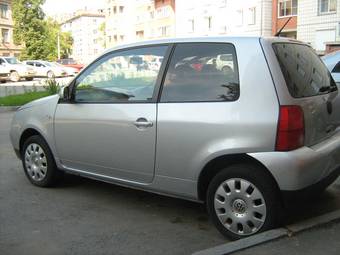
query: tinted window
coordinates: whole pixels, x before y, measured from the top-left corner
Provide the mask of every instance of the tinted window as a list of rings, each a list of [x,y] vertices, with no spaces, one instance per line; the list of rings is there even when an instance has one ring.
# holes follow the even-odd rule
[[[149,62],[156,57],[164,57],[168,46],[160,46],[158,47],[150,47],[128,50],[108,55],[96,62],[81,74],[76,83],[75,100],[79,102],[128,102],[132,101],[139,102],[148,101],[152,100],[155,85],[161,65],[154,66],[150,68]]]
[[[333,67],[332,73],[340,73],[340,62],[338,62],[334,68]]]
[[[306,45],[295,44],[291,43],[275,43],[273,47],[278,60],[287,85],[290,95],[297,98],[314,96],[330,92],[326,88],[331,87],[335,89],[336,87],[335,83],[328,70],[322,61],[310,47]]]
[[[176,47],[169,66],[164,83],[161,100],[163,102],[189,102],[212,101],[235,101],[239,96],[239,83],[238,72],[235,49],[232,44],[212,43],[192,43],[188,44],[179,44]]]

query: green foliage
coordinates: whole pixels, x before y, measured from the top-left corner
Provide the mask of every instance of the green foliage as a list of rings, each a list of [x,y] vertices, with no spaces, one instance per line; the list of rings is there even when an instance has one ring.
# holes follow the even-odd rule
[[[104,22],[99,26],[99,30],[101,33],[101,37],[98,39],[102,41],[102,44],[105,49],[106,47],[106,23]]]
[[[47,19],[45,22],[45,25],[47,29],[47,39],[45,43],[46,44],[46,48],[48,48],[48,54],[44,59],[48,60],[49,61],[56,61],[58,57],[57,46],[58,36],[60,36],[60,48],[61,58],[66,58],[70,55],[73,42],[73,39],[70,33],[61,32],[61,30],[59,24],[55,21],[51,19]]]
[[[45,16],[41,7],[45,0],[13,0],[12,7],[13,11],[14,31],[14,40],[16,44],[23,44],[25,47],[20,56],[21,60],[32,59],[40,59],[50,61],[56,61],[58,56],[57,47],[58,34],[60,35],[61,57],[67,57],[69,54],[72,46],[73,40],[70,34],[61,32],[60,26],[54,21],[50,19],[44,20]]]
[[[46,91],[40,91],[38,92],[30,92],[18,95],[12,95],[4,97],[0,97],[0,106],[20,106],[37,99],[51,95]]]
[[[45,87],[46,92],[47,92],[51,95],[53,95],[59,93],[60,89],[60,84],[54,79],[47,79],[45,82],[44,89]]]

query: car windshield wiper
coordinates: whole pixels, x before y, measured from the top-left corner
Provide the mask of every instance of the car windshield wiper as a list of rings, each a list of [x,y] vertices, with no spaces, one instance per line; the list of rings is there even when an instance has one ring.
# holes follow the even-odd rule
[[[324,86],[320,88],[319,91],[321,93],[329,92],[333,92],[337,90],[337,87],[335,86]]]

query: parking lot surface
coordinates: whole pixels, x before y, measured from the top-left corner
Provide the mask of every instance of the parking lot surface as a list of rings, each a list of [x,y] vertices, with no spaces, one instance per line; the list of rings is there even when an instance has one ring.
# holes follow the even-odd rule
[[[189,254],[193,252],[228,242],[225,238],[221,236],[209,221],[203,205],[125,188],[75,176],[67,175],[61,184],[54,188],[40,188],[32,186],[24,175],[21,163],[16,157],[9,142],[9,128],[13,112],[0,113],[0,254],[133,254]],[[334,184],[327,192],[320,197],[304,201],[297,201],[288,208],[288,222],[292,223],[340,208],[340,184]]]

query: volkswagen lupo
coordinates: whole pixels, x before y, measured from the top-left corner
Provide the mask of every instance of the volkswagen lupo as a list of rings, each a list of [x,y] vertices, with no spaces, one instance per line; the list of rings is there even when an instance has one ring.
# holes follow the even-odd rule
[[[283,194],[317,187],[321,192],[337,178],[340,161],[340,146],[339,111],[332,107],[338,93],[337,88],[326,67],[310,46],[295,40],[274,38],[252,38],[207,37],[203,38],[173,39],[138,43],[115,48],[106,52],[83,70],[60,94],[37,100],[23,106],[15,113],[10,132],[12,144],[23,163],[23,167],[28,178],[34,185],[45,187],[55,184],[63,172],[79,175],[116,184],[205,203],[210,217],[220,232],[228,237],[235,239],[251,235],[280,225],[284,205]],[[156,67],[149,64],[155,59],[161,59],[160,65]]]

